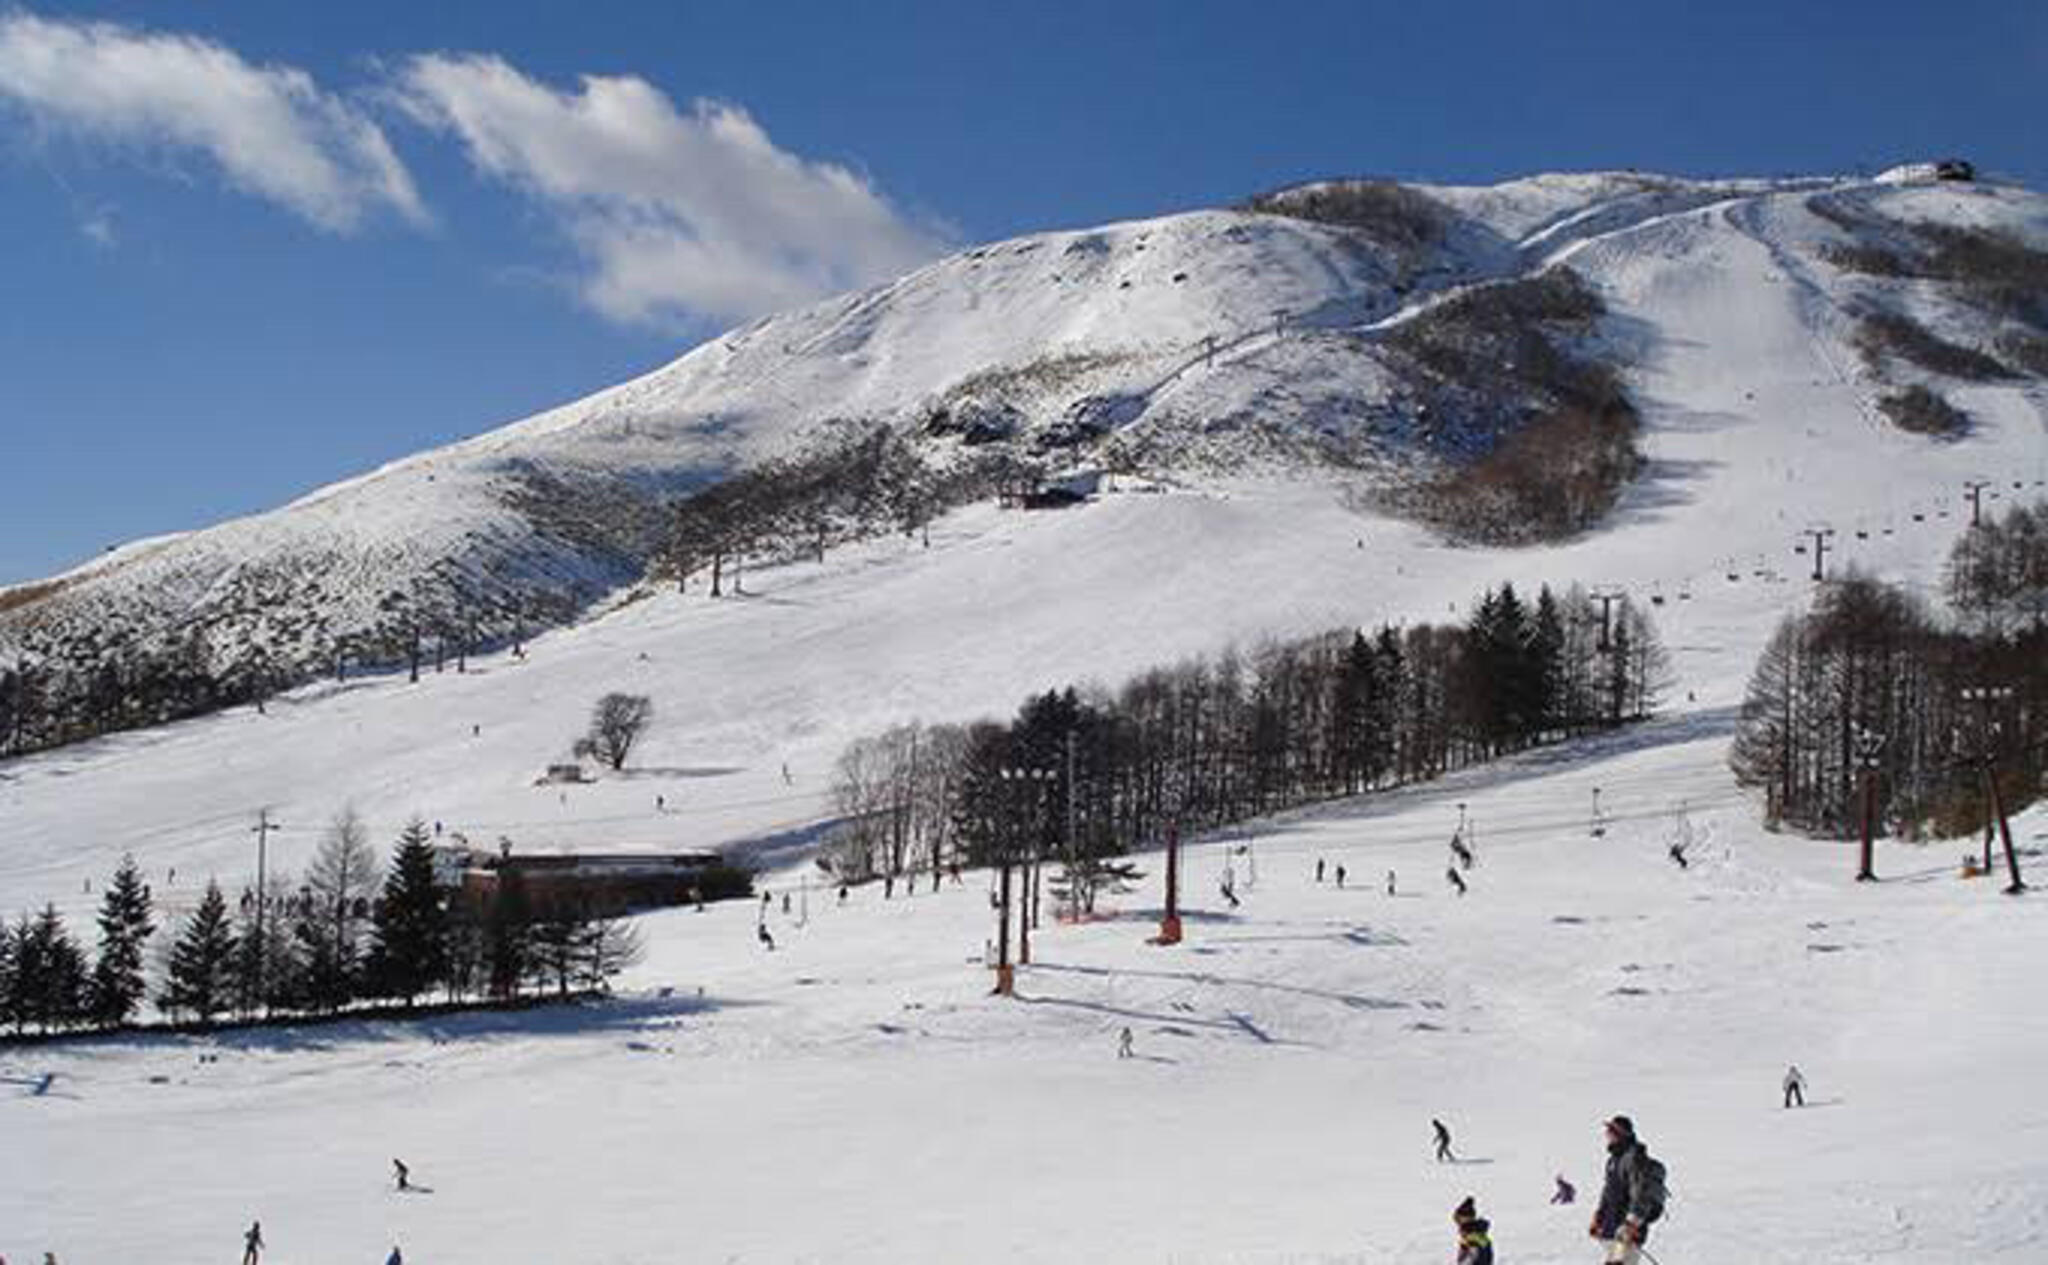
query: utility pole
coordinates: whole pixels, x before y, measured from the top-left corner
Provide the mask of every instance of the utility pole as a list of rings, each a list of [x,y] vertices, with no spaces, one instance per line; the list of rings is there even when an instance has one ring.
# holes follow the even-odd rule
[[[1984,490],[1992,486],[1991,480],[1970,480],[1965,483],[1965,496],[1972,505],[1971,527],[1975,528],[1981,525],[1981,509]]]
[[[1821,582],[1824,577],[1824,558],[1830,547],[1827,542],[1837,533],[1832,528],[1821,527],[1806,529],[1801,535],[1811,537],[1813,541],[1814,568],[1812,578],[1815,583]]]
[[[1182,924],[1178,909],[1178,882],[1179,830],[1177,824],[1168,826],[1164,911],[1159,932],[1153,943],[1160,945],[1172,945],[1180,943],[1182,938]]]
[[[250,830],[258,836],[255,920],[256,950],[256,985],[259,1001],[267,1002],[267,941],[265,929],[267,834],[279,827],[268,817],[268,808],[259,810],[259,823]]]
[[[1065,746],[1066,766],[1066,797],[1065,848],[1071,924],[1078,925],[1081,915],[1081,901],[1078,868],[1078,849],[1075,825],[1076,815],[1076,733],[1070,728],[1066,736]]]
[[[1881,752],[1886,740],[1886,735],[1858,725],[1854,734],[1855,756],[1862,771],[1864,796],[1859,869],[1855,879],[1860,882],[1875,881],[1873,866],[1873,832],[1876,813],[1876,788]]]
[[[1982,707],[1985,723],[1982,741],[1983,772],[1990,815],[1996,820],[2007,862],[2009,881],[2006,893],[2016,895],[2026,891],[2019,869],[2008,820],[2005,813],[1995,767],[1995,739],[2000,727],[1991,716],[1991,705],[2010,699],[2014,692],[2010,685],[1964,687],[1959,693],[1964,700],[1977,703]],[[1990,867],[1990,822],[1987,820],[1985,868],[1988,875]]]
[[[1000,893],[997,947],[996,983],[992,992],[997,995],[1013,996],[1014,971],[1009,959],[1009,935],[1011,892],[1011,864],[1009,852],[1005,849],[1000,869]]]
[[[1619,589],[1603,588],[1592,591],[1589,595],[1591,599],[1601,604],[1601,624],[1597,648],[1600,653],[1607,653],[1611,648],[1612,608],[1615,603],[1624,600],[1626,594]]]

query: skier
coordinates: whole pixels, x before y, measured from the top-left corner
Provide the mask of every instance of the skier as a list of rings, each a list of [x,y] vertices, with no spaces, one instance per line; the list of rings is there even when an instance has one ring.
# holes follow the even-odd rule
[[[1337,888],[1343,889],[1346,883],[1347,869],[1343,864],[1339,863],[1335,868],[1335,884]]]
[[[395,1177],[396,1191],[405,1192],[412,1189],[409,1180],[409,1168],[402,1160],[394,1158],[392,1162]]]
[[[1461,897],[1467,893],[1467,884],[1454,865],[1446,869],[1446,877],[1448,882]]]
[[[262,1250],[265,1245],[259,1221],[252,1221],[252,1225],[245,1234],[245,1249],[242,1265],[258,1265]]]
[[[1317,859],[1315,871],[1315,882],[1319,884],[1324,881],[1325,867],[1325,861],[1321,858]]]
[[[838,902],[843,906],[848,899],[849,889],[847,884],[843,883],[838,887]]]
[[[1490,1222],[1479,1216],[1473,1197],[1467,1196],[1454,1210],[1453,1217],[1458,1233],[1456,1265],[1493,1265],[1494,1256],[1490,1238]]]
[[[1126,1025],[1121,1030],[1119,1035],[1118,1054],[1118,1059],[1127,1059],[1134,1056],[1134,1036],[1130,1027]]]
[[[1608,1156],[1600,1202],[1588,1228],[1590,1236],[1606,1244],[1608,1265],[1639,1265],[1650,1226],[1663,1214],[1666,1197],[1664,1165],[1652,1158],[1636,1135],[1631,1119],[1618,1115],[1605,1123],[1605,1137]]]
[[[1219,893],[1232,909],[1239,908],[1241,903],[1234,893],[1231,879],[1227,873],[1219,882]]]
[[[1453,836],[1450,842],[1450,848],[1457,864],[1461,867],[1469,870],[1474,864],[1473,854],[1460,833]]]
[[[1438,1162],[1456,1162],[1452,1152],[1450,1131],[1441,1120],[1432,1118],[1432,1124],[1435,1141],[1435,1155]]]
[[[665,794],[657,794],[656,800],[657,813],[665,811]]]
[[[1397,889],[1396,872],[1390,869],[1387,873],[1386,880],[1386,893],[1389,897],[1397,895]]]
[[[1668,849],[1668,854],[1675,864],[1682,870],[1689,869],[1689,862],[1686,851],[1686,845],[1682,842],[1673,842]]]
[[[1805,1106],[1804,1093],[1805,1079],[1795,1064],[1789,1067],[1783,1081],[1784,1107],[1788,1109],[1796,1105]]]
[[[775,948],[775,942],[764,921],[757,924],[757,939],[768,950],[772,952]]]
[[[1572,1205],[1576,1200],[1576,1188],[1561,1173],[1554,1177],[1555,1187],[1551,1202],[1553,1206]]]
[[[403,1259],[400,1247],[395,1244],[384,1265],[403,1265]]]
[[[781,898],[781,912],[786,916],[790,915],[791,911],[791,897],[786,891]]]

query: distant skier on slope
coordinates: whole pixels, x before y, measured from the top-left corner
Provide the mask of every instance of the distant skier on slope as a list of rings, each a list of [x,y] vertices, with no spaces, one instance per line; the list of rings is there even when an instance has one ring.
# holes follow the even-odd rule
[[[1446,880],[1455,890],[1459,896],[1467,895],[1467,884],[1454,865],[1446,869]]]
[[[1554,1206],[1567,1206],[1576,1202],[1576,1187],[1561,1174],[1554,1176],[1555,1188],[1550,1202]]]
[[[1387,873],[1386,878],[1386,894],[1391,897],[1397,895],[1397,885],[1396,872],[1390,869]]]
[[[258,1265],[262,1251],[265,1245],[259,1221],[253,1221],[245,1235],[245,1247],[242,1265]]]
[[[775,941],[764,922],[759,922],[757,926],[757,939],[768,951],[772,951],[776,948]]]
[[[1605,1138],[1608,1155],[1600,1202],[1588,1228],[1590,1236],[1606,1244],[1608,1265],[1637,1265],[1642,1259],[1642,1245],[1646,1242],[1650,1226],[1662,1216],[1666,1200],[1665,1171],[1663,1164],[1651,1157],[1636,1135],[1631,1119],[1617,1115],[1605,1123]]]
[[[1438,1162],[1454,1162],[1455,1158],[1452,1152],[1452,1141],[1450,1131],[1441,1120],[1433,1118],[1432,1123],[1435,1145],[1435,1157]]]
[[[412,1189],[409,1179],[409,1167],[401,1160],[394,1157],[392,1161],[394,1173],[396,1190],[404,1192]]]
[[[403,1265],[403,1260],[402,1253],[398,1245],[394,1245],[386,1260],[385,1265]]]
[[[1797,1067],[1794,1065],[1789,1067],[1783,1081],[1784,1108],[1789,1109],[1795,1105],[1803,1107],[1805,1103],[1804,1093],[1805,1079]]]
[[[1325,869],[1325,859],[1318,858],[1315,869],[1315,882],[1319,884],[1324,881]]]
[[[1340,863],[1335,868],[1335,884],[1337,888],[1342,889],[1346,886],[1347,872],[1346,866]]]
[[[1473,867],[1474,859],[1472,852],[1461,832],[1453,835],[1450,842],[1450,847],[1454,860],[1458,866],[1468,870]]]
[[[1128,1026],[1123,1026],[1120,1032],[1118,1043],[1118,1059],[1127,1059],[1134,1056],[1134,1035],[1132,1029]]]
[[[1468,1195],[1454,1210],[1453,1219],[1458,1231],[1456,1265],[1494,1265],[1494,1255],[1490,1237],[1490,1223],[1478,1214],[1474,1198]]]

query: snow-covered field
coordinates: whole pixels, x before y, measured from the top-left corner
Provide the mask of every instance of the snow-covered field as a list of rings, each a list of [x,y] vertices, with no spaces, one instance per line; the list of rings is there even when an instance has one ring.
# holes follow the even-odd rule
[[[1972,476],[2034,490],[2048,470],[2040,383],[1951,388],[1979,429],[1948,445],[1891,430],[1847,338],[1853,282],[1817,262],[1803,192],[1727,190],[1634,210],[1617,227],[1583,199],[1497,194],[1490,213],[1531,249],[1564,255],[1602,290],[1645,420],[1650,470],[1605,530],[1555,550],[1457,550],[1351,507],[1341,489],[1310,479],[1221,479],[1036,515],[974,506],[935,524],[931,547],[885,539],[749,577],[745,600],[657,592],[458,673],[314,685],[271,705],[0,764],[0,911],[57,902],[82,930],[97,884],[132,850],[174,908],[211,876],[248,880],[257,808],[273,810],[272,864],[303,866],[330,814],[353,803],[384,841],[414,812],[487,845],[749,849],[778,893],[795,883],[842,743],[890,723],[1008,713],[1028,690],[1099,679],[1269,636],[1392,619],[1455,619],[1488,583],[1613,585],[1650,600],[1678,672],[1663,720],[1613,738],[1260,827],[1235,868],[1245,907],[1217,913],[1216,878],[1238,836],[1192,849],[1188,943],[1147,947],[1159,868],[1108,923],[1044,928],[1015,1002],[985,997],[986,878],[886,903],[862,890],[843,908],[811,891],[807,924],[775,916],[776,953],[760,951],[745,907],[644,918],[650,953],[612,1007],[188,1040],[105,1041],[0,1054],[0,1256],[73,1262],[233,1259],[243,1226],[261,1216],[277,1262],[377,1261],[398,1241],[411,1262],[896,1261],[1430,1261],[1450,1258],[1449,1207],[1470,1192],[1494,1218],[1503,1263],[1596,1260],[1580,1208],[1549,1208],[1552,1173],[1595,1188],[1601,1118],[1626,1111],[1671,1169],[1674,1209],[1651,1247],[1668,1264],[2048,1261],[2048,1106],[2034,1090],[2048,1047],[2037,995],[2044,906],[1954,878],[1959,846],[1880,848],[1881,885],[1854,886],[1845,848],[1765,835],[1724,767],[1736,704],[1769,628],[1809,592],[1795,534],[1831,524],[1841,560],[1933,591]],[[650,693],[657,723],[625,775],[570,789],[533,785],[611,689]],[[2036,214],[2023,196],[1871,186],[1893,215]],[[1456,900],[1440,878],[1459,802],[1478,822],[1473,894]],[[1685,873],[1663,855],[1679,804],[1706,839]],[[1812,1077],[1813,1107],[1780,1111],[1776,1079],[1795,1061]],[[1430,1116],[1449,1122],[1467,1164],[1429,1161]],[[396,1196],[385,1177],[396,1154],[433,1193]],[[1603,840],[1585,830],[1592,786],[1619,819]],[[1309,880],[1318,856],[1350,868],[1347,891]],[[1201,409],[1204,378],[1175,386],[1175,407]],[[1141,1058],[1116,1060],[1115,1033],[1129,1024]],[[2015,823],[2037,848],[2048,818]]]

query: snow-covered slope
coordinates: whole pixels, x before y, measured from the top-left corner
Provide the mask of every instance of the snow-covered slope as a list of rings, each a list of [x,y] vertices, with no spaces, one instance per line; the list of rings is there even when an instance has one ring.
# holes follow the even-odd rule
[[[1187,888],[1201,913],[1182,952],[1142,946],[1150,894],[1124,899],[1125,921],[1044,932],[1017,1006],[983,999],[984,882],[884,905],[871,892],[771,923],[783,947],[763,955],[741,908],[645,918],[652,951],[621,1005],[589,1012],[173,1042],[127,1041],[0,1055],[0,1254],[73,1260],[212,1257],[259,1215],[281,1262],[377,1259],[396,1240],[411,1260],[1424,1261],[1449,1257],[1447,1209],[1468,1192],[1494,1215],[1504,1260],[1587,1261],[1583,1210],[1546,1206],[1553,1172],[1593,1187],[1601,1117],[1628,1111],[1671,1165],[1677,1204],[1651,1247],[1671,1265],[2043,1260],[2048,1116],[2028,1093],[2048,1032],[2022,1003],[2042,947],[2039,904],[1953,880],[1950,850],[1885,844],[1877,887],[1851,885],[1845,849],[1765,835],[1725,768],[1734,705],[1769,628],[1810,593],[1796,531],[1831,524],[1844,562],[1929,589],[1966,518],[1964,478],[2033,496],[2048,475],[2048,393],[2031,378],[1958,382],[1857,355],[1860,304],[1908,312],[1943,337],[1985,346],[1984,314],[1938,283],[1849,272],[1823,257],[1857,222],[1983,224],[2048,243],[2048,200],[2018,189],[1840,182],[1658,187],[1621,176],[1544,178],[1496,190],[1430,190],[1463,214],[1461,262],[1438,279],[1313,224],[1218,213],[1104,230],[1120,267],[1226,251],[1236,225],[1273,233],[1256,258],[1289,259],[1297,321],[1274,334],[1265,277],[1212,263],[1215,309],[1175,326],[1195,282],[1163,276],[1062,307],[1068,233],[1013,256],[959,257],[875,295],[759,324],[594,400],[372,476],[279,515],[393,533],[400,487],[426,512],[467,486],[484,508],[499,457],[644,471],[673,442],[707,465],[743,458],[859,402],[940,397],[966,377],[967,341],[1027,320],[1049,350],[1128,357],[1050,392],[1033,425],[1058,422],[1064,399],[1156,379],[1134,421],[1199,445],[1237,400],[1283,401],[1290,382],[1376,361],[1320,349],[1402,326],[1453,287],[1565,260],[1607,305],[1597,336],[1641,410],[1647,470],[1601,529],[1548,549],[1459,548],[1361,507],[1354,482],[1304,464],[1122,487],[1058,514],[964,506],[935,522],[930,544],[885,537],[750,574],[741,600],[662,590],[445,674],[312,684],[270,704],[0,763],[0,912],[55,903],[79,924],[123,851],[134,851],[170,909],[187,908],[207,876],[248,881],[256,809],[272,809],[271,865],[302,868],[330,814],[352,802],[383,840],[410,814],[517,847],[741,848],[797,883],[841,743],[888,723],[1009,711],[1024,693],[1282,634],[1381,620],[1453,617],[1487,583],[1586,582],[1649,597],[1678,672],[1663,720],[1597,743],[1260,828],[1248,905],[1233,916],[1207,907],[1231,840],[1195,849]],[[657,720],[626,775],[575,788],[532,784],[610,689],[649,693]],[[1874,402],[1909,381],[1931,381],[1976,420],[1959,440],[1901,433]],[[1460,801],[1479,823],[1474,895],[1454,901],[1434,879]],[[1661,849],[1681,801],[1708,841],[1683,875]],[[1813,1080],[1813,1110],[1779,1111],[1775,1078],[1796,1060]],[[1447,1119],[1472,1165],[1427,1162],[1429,1117]],[[1097,302],[1158,303],[1159,338],[1094,311]],[[435,1193],[401,1200],[382,1185],[393,1152]],[[1620,823],[1596,844],[1582,828],[1593,785]],[[1356,891],[1309,883],[1315,856],[1347,863]],[[1210,367],[1194,344],[1228,317],[1244,324]],[[1128,1023],[1142,1059],[1119,1065],[1114,1034]],[[2029,848],[2048,828],[2038,811],[2016,825]],[[151,546],[161,567],[199,537]]]
[[[68,655],[81,672],[135,644],[181,645],[220,668],[261,656],[285,674],[347,655],[390,663],[413,628],[497,642],[571,617],[638,576],[662,535],[667,498],[852,425],[907,433],[941,466],[982,439],[1063,465],[1108,464],[1187,479],[1246,464],[1319,467],[1329,458],[1368,483],[1406,483],[1490,445],[1498,425],[1431,415],[1412,360],[1385,354],[1385,341],[1450,295],[1566,262],[1619,308],[1587,350],[1637,378],[1658,373],[1664,315],[1625,308],[1645,271],[1665,264],[1681,285],[1721,285],[1747,305],[1783,285],[1798,303],[1769,334],[1811,344],[1833,382],[1829,397],[1867,410],[1876,387],[1847,348],[1846,304],[1870,302],[1945,326],[1963,309],[1940,288],[1863,285],[1822,263],[1818,247],[1921,218],[2048,238],[2048,201],[2012,188],[1809,180],[1697,182],[1624,174],[1537,177],[1484,188],[1417,187],[1402,194],[1404,219],[1371,206],[1340,224],[1236,211],[1205,211],[1076,232],[1042,234],[965,251],[887,285],[736,329],[646,376],[536,417],[323,489],[271,513],[129,546],[48,582],[0,591],[0,657]],[[1760,337],[1749,328],[1704,349],[1721,383],[1745,381]],[[1474,391],[1499,390],[1502,417],[1534,411],[1510,375],[1470,375]],[[1807,207],[1818,196],[1868,212],[1866,224],[1816,217]],[[1994,416],[2025,406],[2006,383],[1979,396]],[[1323,186],[1303,186],[1260,204],[1286,210]]]

